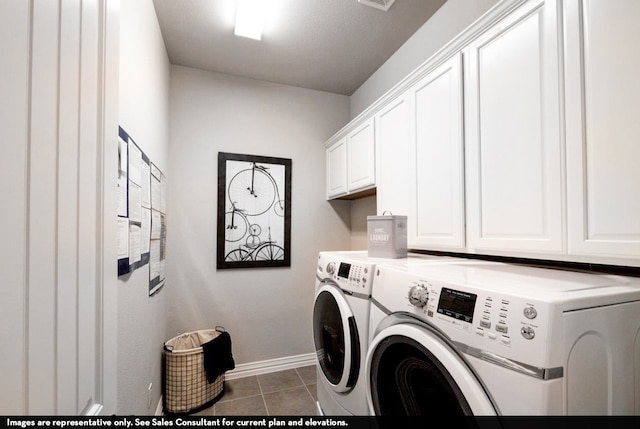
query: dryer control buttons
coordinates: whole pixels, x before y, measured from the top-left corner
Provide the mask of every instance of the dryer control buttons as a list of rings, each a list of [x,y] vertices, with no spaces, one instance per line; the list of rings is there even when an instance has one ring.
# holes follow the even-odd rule
[[[535,336],[535,331],[533,328],[529,327],[522,327],[521,329],[521,333],[524,338],[528,340],[530,340],[534,338]]]
[[[424,284],[416,284],[409,290],[408,297],[410,303],[415,306],[421,308],[425,306],[428,302],[429,292]]]
[[[534,307],[528,306],[530,307],[526,307],[523,311],[524,316],[528,319],[535,319],[537,316],[537,311]]]
[[[495,330],[504,334],[507,334],[508,332],[508,326],[504,324],[499,323],[495,326]]]

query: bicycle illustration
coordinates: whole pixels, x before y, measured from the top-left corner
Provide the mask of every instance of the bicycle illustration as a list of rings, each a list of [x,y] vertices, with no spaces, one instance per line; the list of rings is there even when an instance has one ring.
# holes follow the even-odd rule
[[[285,207],[284,201],[281,197],[277,183],[266,167],[252,162],[251,167],[240,171],[230,180],[228,187],[228,197],[230,201],[243,201],[244,205],[244,213],[248,216],[258,216],[263,214],[273,207],[275,212],[279,216],[284,216]]]
[[[218,194],[223,200],[219,200],[218,223],[218,268],[227,268],[259,266],[263,267],[290,266],[289,250],[290,244],[290,199],[291,161],[285,159],[234,154],[219,153],[219,171]]]
[[[285,211],[285,201],[281,199],[278,185],[267,167],[252,162],[250,168],[244,169],[236,173],[229,182],[227,193],[231,206],[231,211],[225,212],[225,241],[230,242],[239,242],[250,232],[249,240],[255,241],[255,237],[259,234],[251,233],[250,229],[252,225],[247,217],[255,217],[263,215],[273,207],[275,214],[280,217],[284,217]],[[238,208],[238,200],[242,200],[246,208]],[[259,228],[258,224],[252,224]]]
[[[225,261],[230,262],[253,261],[272,261],[283,260],[285,253],[284,249],[273,241],[271,241],[271,235],[269,232],[269,239],[265,242],[261,242],[258,236],[259,232],[256,234],[252,234],[247,240],[247,244],[241,245],[237,248],[227,253],[225,257]],[[252,225],[253,227],[258,225]]]
[[[246,235],[249,227],[249,223],[246,216],[245,211],[236,207],[236,202],[232,200],[231,204],[232,208],[231,211],[225,213],[225,240],[229,242],[236,242],[242,240]]]

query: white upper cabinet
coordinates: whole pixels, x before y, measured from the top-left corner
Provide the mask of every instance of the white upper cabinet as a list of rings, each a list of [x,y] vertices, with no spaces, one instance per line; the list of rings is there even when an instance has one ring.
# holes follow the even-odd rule
[[[559,30],[557,4],[554,0],[530,0],[493,26],[470,44],[465,51],[465,121],[467,216],[467,236],[469,250],[481,253],[488,250],[511,254],[519,252],[564,252],[563,187],[563,153],[560,122],[559,57]]]
[[[371,118],[347,134],[347,149],[348,153],[347,158],[348,165],[347,172],[349,192],[358,191],[375,185],[375,151],[374,128],[374,120]]]
[[[568,198],[569,254],[640,258],[640,47],[640,2],[636,0],[567,0],[565,4],[566,47],[565,51],[566,129]]]
[[[327,198],[353,198],[377,193],[377,214],[408,215],[408,248],[414,249],[640,267],[640,46],[640,0],[503,0],[403,80],[327,142]]]
[[[348,199],[365,195],[364,191],[370,190],[375,187],[376,181],[374,118],[372,117],[352,129],[348,129],[340,136],[336,136],[326,143],[327,199],[340,198]]]
[[[412,178],[411,179],[411,212],[408,218],[409,228],[408,239],[410,248],[433,248],[462,249],[465,245],[464,182],[463,131],[461,61],[461,54],[456,54],[453,58],[429,73],[409,90],[411,105],[411,138],[410,153]]]
[[[380,110],[375,116],[375,125],[376,155],[377,165],[376,169],[377,183],[376,191],[377,215],[388,213],[395,215],[409,215],[410,207],[410,188],[411,183],[409,155],[409,104],[406,97],[402,96]]]
[[[327,199],[329,199],[343,195],[347,193],[347,154],[346,137],[345,137],[326,148],[327,194]]]

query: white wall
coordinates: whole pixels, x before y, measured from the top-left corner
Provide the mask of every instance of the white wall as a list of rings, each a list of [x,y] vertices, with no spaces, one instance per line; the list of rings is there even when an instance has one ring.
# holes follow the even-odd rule
[[[367,250],[368,246],[367,227],[367,217],[377,215],[376,196],[371,196],[364,198],[350,201],[351,209],[350,215],[351,219],[351,250]]]
[[[121,8],[121,19],[119,124],[134,140],[141,149],[164,173],[168,181],[172,180],[168,165],[169,89],[170,66],[152,0],[122,1]],[[167,293],[163,289],[150,298],[148,293],[149,281],[149,264],[119,278],[118,289],[118,415],[136,415],[153,414],[161,395],[161,353],[166,331]],[[151,407],[147,403],[147,388],[153,382]]]
[[[171,77],[170,142],[169,156],[170,170],[167,206],[169,213],[167,277],[168,311],[168,336],[223,325],[231,334],[236,365],[313,352],[311,320],[317,253],[326,249],[348,249],[350,245],[348,202],[326,203],[325,198],[325,163],[323,142],[349,119],[348,97],[344,96],[244,79],[172,65]],[[292,159],[292,217],[291,268],[281,268],[216,270],[217,162],[218,151],[278,157]]]
[[[350,98],[351,106],[351,120],[363,111],[411,72],[427,60],[498,2],[500,0],[447,0],[442,7],[365,82]]]

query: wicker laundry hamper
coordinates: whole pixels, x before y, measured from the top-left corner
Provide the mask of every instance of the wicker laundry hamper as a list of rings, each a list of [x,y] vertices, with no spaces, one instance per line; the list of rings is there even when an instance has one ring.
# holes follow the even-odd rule
[[[225,331],[217,326],[216,329],[202,330],[184,333],[164,342],[163,363],[164,368],[163,377],[163,405],[165,414],[189,414],[205,409],[219,400],[224,395],[224,385],[225,377],[224,373],[216,377],[214,381],[209,383],[204,364],[204,353],[202,345],[212,340]]]

